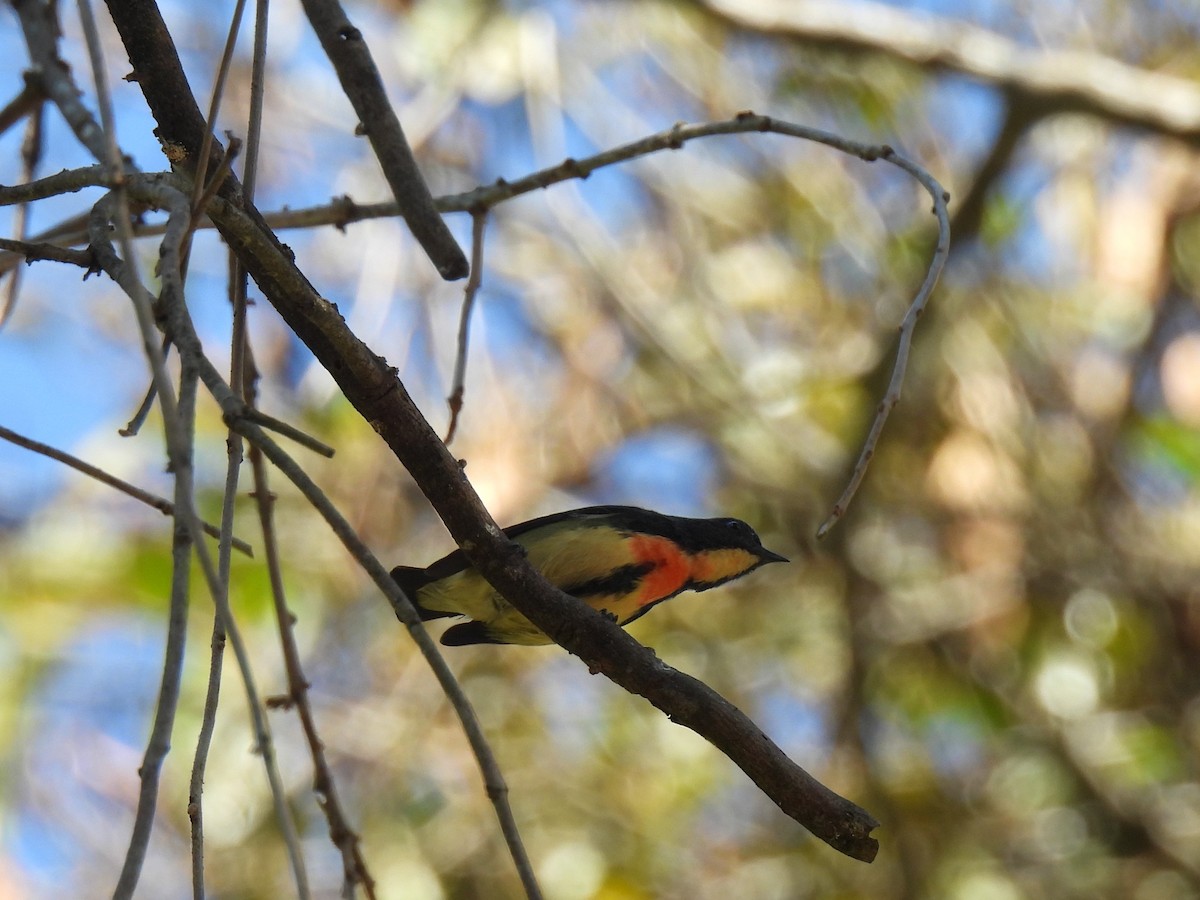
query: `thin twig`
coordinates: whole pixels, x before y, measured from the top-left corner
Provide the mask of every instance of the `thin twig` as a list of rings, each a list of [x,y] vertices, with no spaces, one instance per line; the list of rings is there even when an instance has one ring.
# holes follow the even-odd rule
[[[210,648],[209,673],[204,708],[190,775],[188,812],[190,821],[193,900],[205,900],[203,805],[203,784],[219,703],[226,635],[221,615],[214,609]],[[202,210],[208,199],[220,186],[229,171],[235,154],[232,146],[206,188],[202,174],[206,172],[216,117],[244,8],[244,0],[239,0],[233,15],[213,92],[208,122],[196,171],[187,231],[182,252],[184,258],[190,252],[191,240]],[[228,595],[230,586],[230,562],[229,541],[232,534],[238,483],[243,456],[243,440],[231,430],[227,439],[227,469],[222,501],[221,536],[218,552],[217,576],[223,591]],[[231,383],[239,387],[245,347],[243,294],[242,317],[234,316],[231,358]],[[230,285],[231,293],[236,291],[234,277]],[[231,296],[235,310],[239,307],[236,299]]]
[[[202,185],[197,183],[198,194],[192,208],[192,222],[189,228],[189,241],[197,226],[199,217],[209,201],[220,189],[225,180],[232,171],[232,166],[241,148],[241,140],[227,132],[228,146],[225,151],[216,170],[208,181]]]
[[[237,0],[231,19],[213,87],[205,128],[196,165],[197,176],[194,181],[191,203],[192,218],[196,219],[204,207],[203,197],[216,191],[228,173],[228,160],[222,160],[226,164],[209,178],[208,165],[213,143],[213,135],[245,8],[245,0]],[[184,253],[190,241],[191,228],[185,242]]]
[[[488,211],[511,199],[570,180],[585,180],[598,170],[667,150],[681,149],[686,143],[703,138],[761,132],[782,134],[824,144],[869,162],[883,158],[886,147],[854,141],[832,133],[746,112],[730,119],[698,124],[679,124],[665,130],[584,158],[571,158],[511,181],[504,179],[464,192],[435,198],[435,206],[441,213]],[[263,212],[263,221],[274,229],[310,228],[331,225],[341,228],[356,222],[396,216],[400,214],[395,202],[361,203],[343,195],[324,205]],[[139,226],[139,236],[161,233],[160,225]]]
[[[190,594],[193,532],[184,522],[177,520],[172,543],[172,571],[168,626],[161,684],[151,734],[139,773],[141,784],[129,849],[113,898],[133,897],[152,831],[162,765],[170,750],[173,727],[181,687]],[[184,367],[181,371],[177,414],[188,437],[194,436],[197,379],[192,369]],[[192,485],[186,477],[175,477],[175,504],[181,508],[188,503]]]
[[[774,132],[823,143],[868,161],[881,159],[885,147],[852,141],[820,130],[791,125],[776,119],[746,113],[730,119],[716,122],[676,126],[638,140],[580,159],[569,158],[557,164],[511,181],[502,178],[493,183],[466,192],[438,197],[433,202],[440,213],[488,211],[511,199],[570,180],[584,180],[598,170],[670,149],[679,149],[688,142],[710,137],[761,132]],[[360,203],[346,195],[325,204],[306,208],[277,210],[263,213],[263,221],[272,228],[281,230],[320,227],[330,225],[340,228],[358,222],[401,215],[396,202]],[[69,178],[74,190],[96,181],[87,179],[89,170],[61,173],[62,178]],[[144,224],[136,227],[137,236],[161,235],[164,226],[160,224]],[[38,196],[49,196],[61,190],[48,176]],[[77,243],[84,239],[69,234],[65,242]],[[23,189],[28,194],[29,186],[18,186],[7,190]],[[0,206],[7,189],[0,188]],[[216,226],[202,223],[202,229]]]
[[[450,417],[445,443],[450,444],[455,434],[464,399],[466,366],[469,344],[469,324],[476,297],[482,284],[484,236],[487,218],[485,210],[472,213],[472,239],[471,272],[465,285],[458,332],[457,352],[451,391],[448,401]]]
[[[190,776],[188,809],[191,829],[191,863],[194,900],[205,900],[203,805],[203,784],[219,701],[226,637],[220,614],[214,613],[210,649],[209,671],[205,703]],[[230,291],[233,314],[231,357],[231,383],[238,399],[245,399],[243,374],[249,349],[246,333],[246,281],[244,272],[231,253]],[[228,462],[222,508],[222,541],[218,563],[218,576],[227,591],[229,583],[228,555],[224,541],[232,532],[238,478],[243,457],[243,440],[231,429],[227,441]],[[254,67],[257,85],[252,84],[253,94],[247,166],[252,169],[256,166],[259,132],[255,127],[254,100],[261,114],[261,66],[264,60],[266,29],[266,0],[257,0]],[[198,171],[205,171],[218,99],[221,95],[227,58],[231,57],[232,36],[238,30],[231,25],[221,75],[215,88]],[[198,224],[200,207],[193,196],[190,219],[192,230]],[[247,196],[252,202],[253,188],[247,187]],[[213,178],[213,191],[220,187],[219,182]],[[236,14],[239,21],[242,11],[240,3]]]
[[[924,279],[899,327],[899,338],[895,362],[887,390],[876,410],[875,416],[849,481],[826,519],[819,527],[816,536],[821,540],[843,515],[862,482],[889,414],[899,400],[915,328],[937,283],[949,252],[950,240],[950,225],[947,207],[949,195],[927,171],[888,149],[882,158],[898,166],[918,180],[933,198],[933,210],[938,222],[938,240]]]
[[[0,135],[36,109],[46,98],[45,93],[34,79],[26,78],[24,87],[13,99],[0,110]]]
[[[324,494],[299,466],[263,432],[244,419],[237,419],[234,426],[300,489],[306,498],[324,518],[349,552],[385,595],[399,619],[408,629],[459,718],[481,771],[485,787],[501,826],[501,830],[529,900],[538,900],[542,896],[509,802],[507,785],[471,705],[407,598],[400,591],[385,569]],[[357,853],[357,835],[332,835],[341,848],[349,836]]]
[[[168,500],[141,489],[105,471],[61,450],[19,434],[0,425],[0,438],[23,448],[60,462],[100,482],[116,489],[169,516],[174,516],[175,506]],[[252,546],[240,538],[233,538],[232,546],[249,557],[254,556]],[[220,538],[220,529],[207,522],[202,522],[202,527],[206,534],[216,538]]]
[[[172,550],[172,578],[168,626],[162,675],[151,732],[139,771],[140,785],[130,842],[114,892],[114,900],[131,898],[137,885],[152,832],[162,763],[170,749],[170,740],[179,699],[185,643],[190,571],[191,547],[203,552],[205,546],[198,538],[197,518],[191,505],[190,452],[196,381],[186,369],[181,374],[180,403],[163,404],[168,459],[175,478],[175,508],[178,512]],[[131,252],[132,243],[123,188],[124,174],[122,156],[115,140],[115,121],[107,86],[99,37],[89,0],[79,0],[78,4],[103,125],[99,141],[102,151],[99,156],[109,167],[115,205],[122,210],[125,226],[121,231],[127,254]],[[144,296],[142,304],[134,303],[143,326],[143,342],[154,369],[154,376],[165,399],[171,392],[170,382],[160,353],[156,359],[153,352],[157,347],[148,335],[151,320],[148,300]],[[107,228],[107,220],[100,219],[97,224]]]
[[[195,198],[190,206],[189,224],[180,253],[181,265],[181,273],[186,281],[190,259],[192,238],[200,220],[200,212],[209,199],[216,194],[232,170],[232,163],[240,147],[240,142],[234,137],[228,150],[220,156],[215,172],[207,182],[200,179],[203,171],[197,168],[193,191]],[[211,134],[211,130],[205,129],[206,139]]]
[[[184,643],[186,639],[187,603],[190,584],[192,539],[188,528],[180,523],[176,529],[173,550],[171,617],[171,630],[168,634],[168,648],[172,647],[172,636],[178,643],[178,659],[175,664],[177,669],[181,668]],[[189,449],[194,446],[196,389],[198,381],[195,367],[183,363],[180,374],[179,413],[190,438]],[[175,481],[176,501],[179,505],[187,504],[192,485],[188,477],[177,477]],[[162,744],[154,761],[155,778],[170,747],[171,728],[168,724],[162,739]],[[148,843],[153,816],[147,814],[145,845]],[[157,786],[152,793],[147,791],[143,779],[143,792],[148,794],[147,799],[151,803],[156,800]],[[227,559],[230,555],[228,541],[219,546]],[[131,838],[131,847],[144,844],[135,836]],[[150,763],[150,753],[148,747],[147,758],[142,767],[143,773]],[[164,660],[164,685],[169,662]],[[131,883],[130,897],[136,885],[136,879]],[[160,694],[160,706],[166,693],[164,689]],[[113,897],[121,895],[119,886]],[[174,675],[178,679],[181,673],[175,670]],[[174,623],[177,617],[181,620],[178,626]],[[139,813],[141,810],[141,797],[139,797]],[[173,692],[178,695],[178,686]]]
[[[118,434],[123,437],[133,437],[139,434],[153,407],[157,392],[156,383],[152,379],[141,402],[133,415],[126,425],[118,430]],[[169,338],[164,337],[161,344],[161,352],[165,360],[171,346]]]
[[[428,187],[420,173],[397,116],[388,99],[380,76],[361,32],[351,24],[338,0],[301,0],[307,16],[335,70],[344,91],[359,119],[361,132],[365,133],[397,202],[399,210],[417,241],[445,280],[456,280],[468,275],[468,263],[457,243],[435,208]]]
[[[58,55],[59,28],[53,14],[53,5],[35,0],[17,0],[12,4],[20,20],[29,51],[32,67],[29,77],[37,80],[38,86],[55,104],[77,138],[99,162],[108,159],[109,148],[105,135],[100,125],[82,102],[81,95],[70,76],[68,67]]]
[[[243,192],[247,202],[253,204],[256,194],[258,167],[264,111],[269,0],[256,0],[255,30],[253,42],[250,103],[243,177]]]
[[[43,144],[44,102],[39,102],[31,112],[21,150],[22,170],[20,181],[25,182],[33,180],[42,154]],[[13,269],[7,285],[5,298],[0,311],[0,330],[8,321],[16,304],[22,278],[22,270],[18,267]],[[17,240],[23,241],[27,233],[29,203],[23,203],[18,206],[14,218],[13,230]]]
[[[46,260],[72,264],[90,271],[95,265],[90,251],[68,249],[50,243],[0,238],[0,250],[7,251],[19,254],[27,261]]]
[[[203,783],[219,702],[224,650],[226,641],[224,626],[219,612],[214,610],[210,647],[209,673],[204,709],[190,776],[188,812],[191,830],[193,900],[205,900],[204,875]],[[231,557],[230,548],[239,478],[243,456],[243,440],[231,430],[227,439],[227,465],[221,516],[221,536],[218,552],[217,574],[222,590],[228,595],[230,584]],[[233,339],[235,348],[244,345],[243,336],[235,320]],[[236,350],[230,368],[235,374],[240,372],[241,360]]]
[[[215,610],[210,641],[209,669],[205,700],[189,782],[189,800],[187,810],[191,829],[192,883],[194,900],[204,900],[205,894],[204,882],[203,801],[203,784],[207,760],[215,728],[217,710],[219,703],[224,654],[227,639],[221,616]]]
[[[355,884],[361,884],[369,900],[375,900],[374,879],[370,873],[362,853],[359,837],[350,826],[340,801],[332,770],[328,762],[309,699],[308,682],[304,674],[294,628],[294,618],[287,605],[273,519],[274,497],[270,490],[267,466],[262,451],[253,445],[250,454],[254,478],[256,504],[262,529],[263,543],[285,666],[288,687],[287,698],[297,711],[314,766],[314,791],[328,821],[331,840],[342,853],[344,896],[353,896]]]
[[[76,192],[88,187],[107,185],[109,172],[103,164],[89,166],[57,172],[35,180],[14,185],[0,185],[0,206],[34,201]],[[35,240],[48,240],[59,237],[60,243],[77,244],[87,242],[87,215],[72,217],[68,228],[64,229],[61,224],[33,238]]]
[[[243,410],[240,415],[261,426],[277,433],[326,458],[333,458],[336,451],[330,446],[290,424],[263,412],[255,407],[247,405]]]
[[[190,257],[193,235],[208,199],[217,192],[232,169],[232,162],[237,150],[233,142],[226,153],[221,154],[215,171],[210,175],[208,171],[210,158],[215,140],[213,134],[245,7],[245,0],[237,0],[227,32],[226,41],[219,62],[199,151],[194,168],[194,179],[191,196],[189,225],[181,247],[181,270],[186,280]]]

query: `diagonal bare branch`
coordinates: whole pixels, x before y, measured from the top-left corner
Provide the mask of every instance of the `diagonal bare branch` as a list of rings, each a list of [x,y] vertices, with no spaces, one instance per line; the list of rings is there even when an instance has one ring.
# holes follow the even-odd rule
[[[396,199],[400,211],[412,232],[443,278],[455,281],[469,274],[467,260],[437,211],[394,110],[389,102],[380,76],[362,33],[351,24],[338,0],[302,0],[303,7],[359,119],[361,132],[367,136]]]

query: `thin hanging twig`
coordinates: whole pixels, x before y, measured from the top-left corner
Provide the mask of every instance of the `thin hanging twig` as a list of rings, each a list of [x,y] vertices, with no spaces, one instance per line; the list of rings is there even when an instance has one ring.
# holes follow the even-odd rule
[[[126,425],[118,430],[118,434],[122,437],[134,437],[138,435],[153,409],[157,391],[152,379],[140,404]],[[164,337],[161,344],[161,352],[165,359],[169,352],[171,344],[169,338]]]
[[[877,406],[876,413],[849,481],[824,522],[819,526],[816,536],[822,540],[844,514],[863,480],[889,415],[899,400],[916,325],[936,285],[949,253],[950,241],[950,224],[947,206],[950,195],[922,168],[885,147],[881,157],[906,171],[921,183],[933,199],[933,211],[938,221],[938,240],[924,279],[901,322],[896,357],[888,387],[883,398]]]
[[[210,642],[209,668],[205,702],[190,774],[188,811],[190,824],[193,900],[205,900],[203,786],[220,697],[226,634],[221,616],[214,611]],[[240,268],[234,260],[231,266],[230,286],[233,315],[231,358],[231,383],[239,399],[244,399],[244,371],[249,344],[245,336],[246,284]],[[229,583],[229,558],[224,540],[232,533],[237,488],[243,456],[243,440],[231,430],[227,440],[227,470],[222,506],[222,539],[218,560],[218,577],[227,591]],[[255,101],[261,114],[261,66],[265,63],[266,0],[258,0],[254,47],[254,64],[257,82],[252,82],[252,106],[246,166],[252,174],[256,166],[259,132],[255,126],[262,116],[255,116]],[[198,172],[205,172],[217,107],[242,11],[240,2],[230,29],[209,115]],[[190,226],[192,231],[202,219],[200,203],[194,191]],[[215,192],[221,182],[214,178],[211,186]],[[200,189],[203,179],[197,178],[195,188]],[[248,189],[248,197],[253,198],[252,189]]]
[[[134,305],[143,323],[143,343],[164,400],[164,430],[167,436],[167,454],[175,480],[175,508],[178,514],[174,532],[168,630],[165,646],[163,670],[151,732],[139,772],[140,785],[130,841],[114,893],[114,900],[131,898],[136,887],[148,847],[156,808],[161,767],[169,748],[179,696],[185,645],[191,551],[193,543],[199,552],[205,549],[198,537],[198,520],[192,507],[190,441],[196,381],[189,369],[182,370],[179,400],[174,397],[162,357],[147,330],[151,321],[148,297]],[[78,5],[101,113],[100,159],[109,166],[114,198],[126,221],[120,230],[129,255],[132,247],[125,196],[122,157],[115,140],[115,121],[107,88],[99,37],[88,0],[79,0]],[[98,222],[107,230],[107,218]]]
[[[274,496],[270,491],[267,466],[262,452],[257,445],[252,445],[250,455],[255,487],[254,494],[262,530],[263,544],[283,654],[287,681],[287,700],[297,711],[314,766],[314,789],[319,803],[328,821],[331,840],[341,853],[343,861],[343,896],[352,897],[357,884],[361,884],[369,900],[375,900],[374,879],[366,864],[358,834],[351,828],[340,800],[332,769],[328,762],[309,699],[308,682],[304,674],[299,650],[295,636],[294,619],[287,604],[273,518]]]
[[[246,648],[235,625],[210,553],[204,543],[197,539],[201,530],[194,506],[189,437],[160,350],[149,296],[134,270],[135,260],[127,197],[125,163],[115,141],[115,123],[103,65],[102,50],[88,0],[78,0],[101,113],[101,158],[110,166],[113,191],[94,206],[91,219],[92,245],[99,262],[132,298],[144,349],[151,364],[162,411],[171,469],[177,481],[176,510],[183,527],[188,529],[210,592],[221,615],[242,676],[258,746],[266,768],[277,817],[292,866],[299,897],[309,897],[306,872],[275,761],[269,729],[257,694]],[[155,804],[144,792],[139,801],[133,834],[113,898],[129,898],[135,890],[149,839]],[[172,304],[182,306],[182,277],[180,269],[180,248],[188,219],[186,208],[175,211],[161,246],[161,274],[163,299]],[[108,238],[108,222],[115,221],[125,261],[117,257]],[[172,719],[178,700],[178,685],[174,685],[174,695],[159,698],[169,713],[163,719]],[[150,781],[156,795],[156,780],[143,765],[143,787]],[[184,360],[185,378],[195,360]],[[159,721],[156,717],[155,736],[161,738]],[[166,694],[170,686],[165,678],[161,694]],[[169,722],[165,728],[167,747],[170,733]]]
[[[263,412],[255,407],[248,405],[241,415],[251,420],[268,430],[275,432],[316,453],[326,458],[333,458],[336,450],[325,443],[290,424]]]
[[[445,443],[450,444],[455,435],[464,400],[466,367],[469,345],[469,329],[471,316],[477,295],[482,283],[484,236],[488,214],[483,210],[472,213],[472,246],[470,275],[465,285],[458,332],[456,357],[451,392],[448,398],[450,417]]]
[[[34,179],[43,148],[44,102],[38,102],[31,111],[21,151],[22,169],[20,179],[23,183]],[[4,301],[0,308],[0,329],[4,328],[15,308],[22,277],[22,269],[17,267],[12,270],[6,289]],[[13,230],[17,240],[25,240],[28,221],[28,203],[18,205],[14,218]]]
[[[198,155],[194,167],[194,181],[191,196],[191,209],[189,225],[181,249],[181,266],[185,279],[190,257],[192,237],[208,200],[218,191],[231,170],[233,160],[237,152],[239,142],[231,138],[230,145],[221,155],[216,170],[210,175],[208,169],[214,142],[213,134],[224,94],[224,90],[244,12],[246,0],[237,0],[227,32],[225,44],[219,61]]]
[[[0,110],[0,135],[33,111],[37,105],[46,99],[46,94],[35,80],[27,77],[23,88],[15,97]]]

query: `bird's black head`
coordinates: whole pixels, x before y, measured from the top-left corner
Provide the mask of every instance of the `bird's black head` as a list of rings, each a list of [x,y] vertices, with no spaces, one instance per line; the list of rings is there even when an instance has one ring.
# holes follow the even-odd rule
[[[785,557],[764,548],[756,532],[745,522],[732,518],[677,519],[678,527],[673,539],[692,557],[692,574],[689,585],[695,590],[703,591],[742,576],[767,563],[787,561]]]
[[[787,562],[786,558],[763,547],[759,537],[751,526],[739,519],[728,517],[705,519],[671,516],[634,507],[612,506],[601,506],[582,509],[567,514],[577,519],[593,520],[628,534],[650,534],[669,539],[683,551],[693,557],[702,554],[711,556],[718,551],[744,551],[741,555],[730,553],[724,554],[720,568],[731,573],[724,580],[735,577],[761,565],[772,562]]]
[[[786,558],[763,547],[760,538],[751,526],[739,519],[728,517],[702,520],[705,526],[702,531],[706,546],[698,549],[738,549],[745,550],[757,556],[763,562],[787,562]]]

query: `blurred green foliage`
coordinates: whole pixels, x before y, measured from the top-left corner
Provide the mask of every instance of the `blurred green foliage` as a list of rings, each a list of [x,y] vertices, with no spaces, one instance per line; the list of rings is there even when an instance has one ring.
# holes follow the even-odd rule
[[[1075,117],[1037,123],[986,194],[978,234],[964,233],[918,335],[907,383],[858,501],[824,544],[812,536],[842,487],[891,368],[896,326],[933,248],[928,202],[900,174],[772,136],[727,138],[674,151],[508,203],[492,219],[455,455],[501,523],[590,502],[652,503],[667,512],[739,515],[792,561],[703,596],[681,595],[630,629],[668,663],[701,678],[746,711],[805,768],[880,818],[881,855],[871,867],[846,859],[799,829],[713,748],[554,648],[461,648],[449,654],[503,767],[519,822],[547,896],[559,900],[663,898],[1183,898],[1200,896],[1200,593],[1200,421],[1194,157],[1167,140]],[[745,108],[894,144],[928,166],[957,199],[966,196],[1001,122],[1001,94],[904,63],[742,32],[682,2],[511,4],[467,1],[355,8],[434,189],[457,191],[635,139],[682,119],[725,118]],[[159,671],[170,570],[170,522],[72,474],[53,498],[13,519],[0,547],[0,897],[108,895],[123,855]],[[461,730],[407,635],[312,510],[275,474],[286,580],[320,731],[381,897],[517,897],[520,889]],[[360,336],[396,365],[436,428],[444,430],[461,286],[441,285],[394,221],[284,234],[304,269]],[[336,458],[303,462],[384,562],[423,565],[451,546],[405,473],[263,303],[251,312],[266,408],[336,446]],[[297,8],[275,8],[261,207],[300,206],[345,192],[365,203],[387,192]],[[231,899],[289,895],[287,868],[236,676],[228,664],[205,793],[210,893]],[[1088,2],[1066,20],[1058,7],[971,6],[994,31],[1180,71],[1194,70],[1188,3],[1162,3],[1134,18],[1119,4]],[[141,897],[187,894],[187,778],[205,690],[212,606],[194,581],[184,691]],[[271,712],[277,750],[318,896],[337,896],[342,867],[311,789],[311,768],[294,714]],[[232,597],[266,695],[285,690],[262,556],[234,559]],[[116,418],[73,450],[140,484],[166,485],[157,428],[121,442]],[[226,26],[179,3],[165,9],[201,94]],[[197,444],[204,516],[217,520],[225,445],[219,418],[203,407]],[[38,309],[62,302],[38,282],[42,262],[28,271],[17,315],[1,342],[36,342]],[[196,286],[214,358],[227,359],[219,293]],[[245,120],[247,59],[239,55],[223,128]],[[111,284],[88,281],[86,318],[124,309]],[[201,236],[192,276],[223,272],[221,246]],[[239,498],[237,533],[258,546],[252,500]],[[635,466],[620,451],[634,442],[651,462]]]

